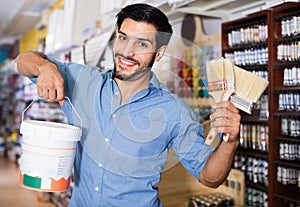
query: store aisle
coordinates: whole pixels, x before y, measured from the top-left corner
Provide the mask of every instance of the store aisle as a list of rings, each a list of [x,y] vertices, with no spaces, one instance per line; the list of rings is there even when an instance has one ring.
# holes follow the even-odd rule
[[[54,207],[56,206],[52,203],[48,202],[42,202],[38,201],[38,194],[37,192],[25,189],[19,186],[18,181],[18,175],[19,171],[18,167],[14,162],[10,161],[9,160],[2,157],[0,157],[0,206],[3,207]]]

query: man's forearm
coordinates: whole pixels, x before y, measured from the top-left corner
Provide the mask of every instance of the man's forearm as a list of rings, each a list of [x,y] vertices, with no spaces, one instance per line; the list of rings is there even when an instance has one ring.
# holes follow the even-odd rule
[[[215,188],[222,184],[224,182],[228,175],[232,166],[232,165],[234,158],[236,149],[238,146],[238,141],[234,142],[230,143],[226,142],[222,142],[222,143],[216,151],[211,155],[206,164],[200,175],[200,182],[206,186]]]

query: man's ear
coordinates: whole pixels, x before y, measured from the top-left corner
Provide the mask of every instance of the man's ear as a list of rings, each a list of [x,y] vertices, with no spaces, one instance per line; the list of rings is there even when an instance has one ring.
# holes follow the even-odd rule
[[[167,45],[163,45],[163,46],[159,48],[156,54],[155,61],[158,62],[163,56],[167,48]]]

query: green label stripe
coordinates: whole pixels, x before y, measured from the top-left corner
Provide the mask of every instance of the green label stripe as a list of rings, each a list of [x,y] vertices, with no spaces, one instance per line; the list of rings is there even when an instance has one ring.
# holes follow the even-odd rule
[[[41,186],[42,180],[41,178],[34,177],[24,174],[23,180],[23,184],[26,186],[34,188],[39,188],[40,190]]]

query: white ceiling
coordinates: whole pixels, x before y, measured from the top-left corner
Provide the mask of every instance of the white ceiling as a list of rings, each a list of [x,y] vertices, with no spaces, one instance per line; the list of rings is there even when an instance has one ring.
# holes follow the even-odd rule
[[[24,34],[37,23],[40,19],[40,15],[43,10],[53,5],[57,0],[0,0],[0,45],[14,43],[15,39]]]
[[[0,0],[0,46],[13,44],[17,38],[23,35],[39,22],[41,12],[45,9],[53,5],[58,0]],[[256,10],[263,6],[272,2],[283,2],[283,0],[234,0],[162,0],[162,2],[168,2],[169,11],[167,12],[169,16],[175,15],[179,13],[189,13],[218,18],[225,20],[232,18],[234,14],[241,18],[245,10]],[[188,1],[188,4],[184,3]]]

